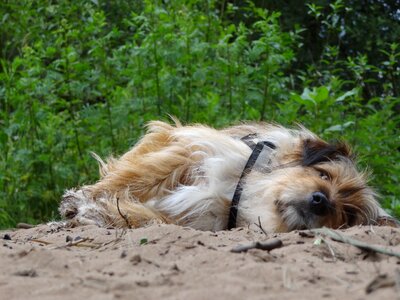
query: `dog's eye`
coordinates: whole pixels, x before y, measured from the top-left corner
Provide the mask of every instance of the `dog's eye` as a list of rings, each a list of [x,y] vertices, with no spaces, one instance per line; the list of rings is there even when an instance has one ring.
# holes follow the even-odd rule
[[[330,176],[326,172],[319,170],[319,175],[322,180],[330,180]]]

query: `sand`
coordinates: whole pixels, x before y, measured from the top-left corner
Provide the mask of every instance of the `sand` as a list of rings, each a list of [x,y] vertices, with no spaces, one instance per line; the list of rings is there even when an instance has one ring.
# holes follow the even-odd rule
[[[297,231],[281,234],[265,234],[257,228],[241,228],[230,231],[207,232],[171,225],[154,225],[144,228],[126,230],[99,228],[94,225],[74,228],[59,228],[53,225],[41,225],[30,229],[6,230],[0,232],[1,244],[0,299],[8,299],[210,299],[400,299],[400,258],[370,252],[306,231]],[[400,253],[400,229],[388,227],[357,227],[339,231],[343,235]],[[240,245],[248,245],[256,241],[264,242],[273,238],[281,239],[283,246],[269,251],[253,249],[240,253],[234,253],[230,250]]]

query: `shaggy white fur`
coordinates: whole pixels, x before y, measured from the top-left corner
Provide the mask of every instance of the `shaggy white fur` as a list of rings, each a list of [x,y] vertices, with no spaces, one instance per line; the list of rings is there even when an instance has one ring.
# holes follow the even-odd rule
[[[238,213],[237,226],[245,226],[260,221],[263,228],[272,232],[324,226],[336,228],[358,224],[374,224],[383,216],[388,216],[380,207],[372,190],[367,186],[365,175],[357,171],[347,147],[340,145],[331,145],[321,140],[311,132],[301,127],[295,130],[269,124],[248,124],[231,127],[220,131],[201,125],[191,126],[171,125],[161,122],[151,122],[149,126],[149,131],[135,147],[118,159],[110,158],[106,163],[95,155],[100,165],[101,179],[96,184],[66,191],[60,206],[60,214],[74,224],[96,224],[100,226],[137,227],[153,222],[173,223],[203,230],[222,230],[227,228],[230,205],[236,186],[252,150],[241,138],[251,135],[253,142],[268,141],[275,145],[275,149],[265,148],[244,183]],[[312,198],[316,191],[326,196],[326,213],[317,207]]]

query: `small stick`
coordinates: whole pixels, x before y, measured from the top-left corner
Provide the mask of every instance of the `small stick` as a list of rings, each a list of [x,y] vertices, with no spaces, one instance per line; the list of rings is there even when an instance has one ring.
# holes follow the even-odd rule
[[[127,225],[128,228],[131,228],[131,226],[126,216],[123,214],[122,213],[119,206],[119,198],[117,198],[117,208],[120,215],[125,221]]]
[[[75,246],[81,243],[89,240],[89,238],[83,238],[75,241],[71,242],[70,242],[66,245],[67,247],[71,246]]]
[[[81,247],[85,248],[86,246],[86,248],[97,249],[99,248],[99,245],[98,244],[84,243],[79,243],[81,244],[71,245],[72,246]],[[67,247],[69,246],[68,244]]]
[[[265,242],[256,242],[246,245],[239,245],[232,249],[231,248],[231,252],[236,253],[246,252],[251,249],[259,249],[269,251],[273,250],[273,249],[282,247],[283,243],[280,239],[272,239]]]
[[[55,249],[68,248],[66,247],[78,246],[91,247],[92,249],[92,246],[86,245],[87,244],[81,245],[80,244],[89,240],[93,240],[89,238],[83,238],[81,239],[80,239],[76,241],[72,241],[70,242],[65,245],[60,246],[53,248]]]
[[[36,226],[31,224],[25,223],[18,223],[16,226],[16,228],[21,229],[29,229],[34,227]]]
[[[367,285],[366,289],[366,293],[369,294],[374,291],[380,288],[396,286],[394,285],[396,284],[394,280],[390,278],[388,278],[387,274],[380,274],[371,282]]]
[[[120,237],[118,237],[114,239],[107,242],[106,242],[99,244],[97,248],[100,248],[108,245],[113,243],[115,244],[121,241],[123,239]]]
[[[337,260],[335,253],[329,242],[325,239],[322,239],[322,240],[327,246],[329,250],[331,255],[334,262],[338,261]]]
[[[261,224],[260,216],[258,216],[258,225],[257,223],[253,223],[258,227],[259,227],[266,236],[268,236],[267,232],[264,230]]]
[[[370,251],[400,258],[400,253],[387,248],[382,247],[369,244],[349,237],[341,234],[339,232],[323,227],[324,228],[316,229],[311,229],[311,232],[319,234],[321,234],[329,236],[333,240],[341,242],[352,245],[362,250],[369,251]]]
[[[53,244],[54,243],[38,239],[31,239],[28,241],[32,242],[41,243],[47,245]]]

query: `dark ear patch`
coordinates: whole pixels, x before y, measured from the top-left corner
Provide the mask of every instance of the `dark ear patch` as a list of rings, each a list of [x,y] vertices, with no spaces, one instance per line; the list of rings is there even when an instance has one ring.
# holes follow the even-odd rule
[[[352,159],[350,148],[344,143],[340,142],[329,144],[321,140],[312,140],[308,139],[304,141],[303,150],[302,164],[305,166],[311,166],[319,163],[332,161],[333,160],[337,160],[341,157],[346,157]]]

